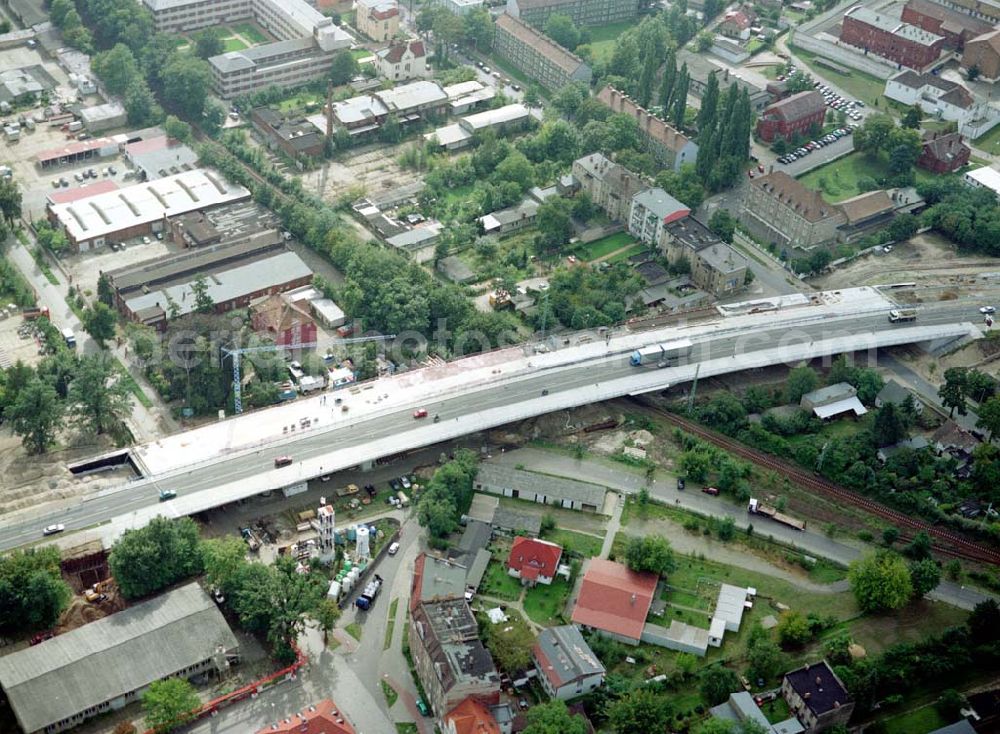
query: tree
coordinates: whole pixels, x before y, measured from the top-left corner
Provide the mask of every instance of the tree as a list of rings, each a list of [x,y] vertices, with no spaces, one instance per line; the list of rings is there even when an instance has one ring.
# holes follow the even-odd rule
[[[106,340],[111,339],[115,336],[115,331],[117,320],[117,313],[107,305],[102,302],[98,302],[84,311],[83,320],[83,325],[88,334],[103,347]]]
[[[560,197],[551,197],[541,204],[538,210],[536,221],[538,232],[537,236],[539,247],[544,251],[554,251],[566,244],[570,238],[572,231],[571,213],[572,203]]]
[[[223,53],[225,49],[222,30],[217,27],[210,27],[202,30],[195,34],[195,52],[198,57],[205,60]]]
[[[246,561],[246,544],[242,539],[234,535],[228,535],[220,538],[207,539],[201,543],[199,548],[206,581],[212,586],[220,589],[227,593],[232,593],[235,582],[242,566]]]
[[[695,734],[733,734],[734,728],[733,722],[723,719],[713,717],[709,717],[695,729]],[[753,720],[746,720],[740,723],[743,725]]]
[[[203,274],[198,274],[191,285],[191,289],[194,299],[196,313],[208,314],[213,312],[215,304],[210,294],[207,277]]]
[[[921,598],[938,586],[941,580],[941,569],[935,561],[929,558],[910,563],[910,574],[914,597]]]
[[[752,680],[760,679],[769,680],[779,672],[782,660],[780,650],[771,637],[770,633],[757,623],[751,630],[746,647],[746,657],[748,664],[748,675]]]
[[[849,579],[852,590],[861,609],[866,612],[892,611],[906,605],[914,593],[909,570],[901,557],[893,552],[883,550],[853,562],[849,569]]]
[[[531,662],[535,639],[531,629],[521,617],[512,617],[509,622],[501,625],[492,625],[488,627],[486,643],[490,652],[500,669],[510,674],[524,670]]]
[[[979,406],[978,413],[977,427],[982,428],[988,432],[991,443],[994,438],[1000,431],[1000,397],[994,395]]]
[[[886,547],[890,547],[899,539],[899,530],[892,526],[888,526],[882,532],[882,542]]]
[[[95,75],[100,78],[108,92],[115,95],[124,95],[131,85],[142,79],[142,71],[130,48],[124,44],[116,44],[112,49],[94,55],[91,63],[91,67]]]
[[[145,81],[139,80],[126,91],[124,103],[129,123],[133,125],[145,125],[153,122],[161,118],[163,113],[152,92]]]
[[[869,116],[853,134],[855,148],[870,156],[875,157],[888,148],[890,136],[897,126],[891,116],[883,113],[878,113]]]
[[[202,559],[199,549],[198,529],[194,521],[187,517],[171,520],[157,516],[142,528],[126,530],[113,546],[109,558],[109,567],[123,595],[128,599],[144,597],[183,579],[191,577],[202,570]]]
[[[972,640],[978,645],[994,642],[1000,639],[1000,606],[995,599],[989,598],[977,604],[968,618],[966,622]]]
[[[553,13],[546,21],[544,28],[544,32],[561,46],[573,52],[580,43],[580,32],[575,25],[571,17],[561,13]]]
[[[964,696],[954,689],[950,688],[943,692],[934,705],[944,719],[949,721],[961,718],[961,711],[965,706],[967,702]]]
[[[98,277],[97,286],[97,290],[98,300],[106,305],[111,306],[114,304],[114,290],[111,284],[110,279],[103,271]]]
[[[163,732],[171,731],[192,719],[195,711],[200,707],[201,703],[192,684],[184,678],[166,678],[152,683],[143,695],[143,706],[145,722],[151,727]]]
[[[537,704],[528,709],[526,716],[528,725],[522,730],[523,734],[586,734],[588,727],[584,718],[570,713],[565,702],[557,699],[543,704]]]
[[[333,57],[330,68],[329,77],[332,84],[339,86],[347,83],[359,73],[359,67],[357,61],[351,53],[349,49],[344,49],[336,53]]]
[[[732,242],[736,227],[736,221],[728,211],[720,208],[713,213],[709,220],[709,228],[724,241],[731,244]]]
[[[727,701],[731,693],[741,689],[740,682],[735,672],[720,665],[711,667],[703,671],[700,677],[700,684],[699,691],[702,699],[708,706],[715,706]]]
[[[163,99],[166,105],[188,120],[197,121],[201,119],[211,82],[211,73],[207,63],[203,60],[191,55],[178,52],[172,56],[163,73],[164,82]]]
[[[635,571],[654,573],[661,576],[671,572],[676,568],[676,564],[671,547],[667,539],[659,535],[630,536],[626,549],[626,562],[629,568]]]
[[[328,635],[335,627],[342,614],[340,606],[332,599],[328,598],[324,598],[313,613],[319,629],[323,632],[324,646],[328,641]]]
[[[111,734],[137,734],[136,726],[129,721],[121,721],[115,728]]]
[[[696,45],[699,52],[705,52],[709,50],[714,43],[714,35],[711,31],[707,30],[700,31],[696,38]]]
[[[57,427],[61,425],[62,408],[55,387],[35,377],[17,395],[12,406],[5,411],[5,417],[11,421],[13,433],[22,437],[22,443],[30,454],[42,454],[54,441]]]
[[[125,417],[131,413],[132,407],[129,389],[113,362],[99,355],[81,358],[75,378],[70,382],[69,401],[72,405],[71,411],[78,421],[89,430],[98,435],[106,433],[119,433]]]
[[[646,687],[642,687],[633,690],[607,708],[608,721],[616,734],[631,734],[635,732],[658,732],[665,731],[673,713],[671,704],[665,696]]]
[[[16,221],[21,217],[22,203],[22,195],[18,185],[12,178],[0,179],[0,212],[9,229],[13,229]]]
[[[476,50],[485,52],[491,47],[494,36],[494,26],[492,16],[485,8],[479,7],[465,14],[463,18],[464,23],[466,40],[474,46]]]
[[[895,404],[890,402],[885,404],[876,411],[872,429],[874,439],[879,447],[891,446],[906,438],[907,433],[905,421],[900,411]]]
[[[901,124],[905,128],[917,130],[920,128],[920,124],[922,117],[922,111],[918,105],[911,105],[904,114]]]
[[[461,39],[465,29],[462,19],[458,16],[450,12],[442,10],[435,15],[433,22],[433,30],[435,38],[438,42],[440,47],[443,52],[442,57],[447,58],[450,45],[456,43]]]
[[[191,126],[187,123],[172,115],[168,115],[164,124],[164,129],[168,137],[169,137],[184,143],[189,143],[193,141],[193,135]]]
[[[791,370],[786,381],[786,392],[788,402],[798,404],[803,396],[817,388],[819,381],[815,371],[807,365],[802,365]]]
[[[916,534],[911,542],[902,551],[905,556],[913,560],[920,560],[929,559],[931,555],[932,542],[929,534],[925,531],[921,531]]]
[[[812,638],[812,635],[808,621],[804,615],[797,611],[792,610],[781,613],[777,628],[778,639],[784,647],[801,647]]]
[[[690,80],[690,76],[685,62],[680,69],[673,94],[674,100],[674,107],[672,113],[671,120],[675,128],[679,130],[683,128],[686,110],[686,103]]]

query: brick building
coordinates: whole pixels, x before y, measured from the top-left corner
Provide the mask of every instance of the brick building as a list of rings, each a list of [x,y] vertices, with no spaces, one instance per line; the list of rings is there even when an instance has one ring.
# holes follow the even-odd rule
[[[919,70],[926,68],[940,57],[945,45],[945,38],[920,27],[902,22],[899,18],[861,6],[848,9],[843,19],[840,37],[842,42],[903,66]]]
[[[682,165],[696,162],[698,151],[698,145],[663,120],[636,104],[627,94],[607,85],[598,92],[597,99],[610,108],[612,112],[626,114],[636,119],[639,129],[639,134],[645,148],[660,165],[678,171]]]
[[[819,192],[809,189],[783,171],[776,171],[751,181],[746,188],[740,220],[756,238],[766,243],[774,243],[780,248],[793,247],[807,249],[836,241],[839,227],[847,223],[847,218],[840,208],[825,202]]]
[[[805,136],[813,125],[822,125],[826,114],[826,106],[822,95],[815,91],[803,91],[776,102],[765,109],[757,124],[757,134],[764,141],[771,142],[779,135],[789,141],[796,133]]]
[[[976,69],[980,79],[987,81],[997,81],[1000,77],[1000,30],[994,30],[967,41],[961,61],[962,68],[968,73],[971,69]]]
[[[356,7],[356,19],[355,24],[358,30],[370,39],[383,42],[391,39],[399,32],[400,16],[397,0],[358,0]]]
[[[902,21],[919,27],[924,30],[944,37],[946,47],[962,50],[966,42],[992,30],[992,25],[987,22],[950,9],[930,0],[908,0],[902,11]]]
[[[958,132],[943,134],[936,132],[925,134],[921,156],[917,161],[917,165],[938,174],[951,173],[968,164],[970,157],[971,151],[968,145],[964,143],[962,135]]]
[[[592,70],[582,59],[560,46],[547,36],[515,17],[505,13],[497,17],[495,25],[494,50],[504,59],[549,90],[557,90],[574,81],[590,84],[592,77]]]

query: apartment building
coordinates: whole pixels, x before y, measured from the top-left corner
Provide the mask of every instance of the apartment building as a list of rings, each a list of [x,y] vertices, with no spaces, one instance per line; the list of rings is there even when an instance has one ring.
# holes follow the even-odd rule
[[[968,41],[965,47],[960,66],[967,72],[975,68],[979,79],[994,82],[1000,79],[1000,30],[993,30]]]
[[[362,34],[375,41],[387,41],[398,35],[400,24],[400,15],[397,0],[358,0],[356,7],[356,15],[355,26]]]
[[[641,191],[649,187],[641,176],[610,160],[600,153],[595,153],[573,161],[572,174],[581,191],[587,193],[594,204],[605,212],[612,221],[622,221],[628,219],[633,197]]]
[[[230,99],[272,86],[293,87],[323,78],[329,71],[333,54],[322,51],[311,37],[302,37],[226,53],[208,59],[212,77],[213,89],[217,95],[224,99]],[[349,40],[344,43],[345,48],[351,44]]]
[[[155,31],[162,33],[182,33],[217,25],[249,19],[252,17],[251,0],[149,0],[142,0],[143,4],[153,13]]]
[[[1000,3],[996,0],[935,0],[938,4],[956,11],[988,22],[992,25],[1000,24]]]
[[[857,6],[848,10],[844,15],[840,37],[842,42],[906,67],[919,70],[926,68],[939,58],[944,48],[945,38],[920,27],[903,22],[897,17],[862,6]]]
[[[753,236],[764,242],[772,242],[782,248],[793,247],[808,249],[837,240],[838,228],[847,223],[847,217],[839,207],[826,203],[819,192],[809,189],[783,171],[775,171],[762,177],[752,180],[746,188],[740,219]]]
[[[994,29],[990,23],[950,9],[929,0],[908,0],[902,11],[901,21],[917,26],[924,30],[945,37],[945,47],[962,50],[966,42]]]
[[[637,17],[639,10],[639,0],[507,0],[507,13],[539,28],[543,27],[549,16],[556,13],[569,16],[577,26],[598,26],[632,20]]]
[[[504,59],[549,90],[557,90],[571,82],[578,81],[590,84],[592,77],[592,70],[582,59],[558,45],[551,39],[520,20],[508,14],[501,14],[495,21],[494,50]]]
[[[690,264],[690,279],[697,287],[718,297],[732,294],[743,289],[749,264],[748,260],[723,241],[703,224],[691,216],[677,219],[665,225],[661,239],[661,247],[670,262],[685,260]]]
[[[804,91],[792,95],[769,106],[765,109],[757,124],[757,134],[764,141],[771,142],[779,135],[789,141],[796,134],[807,136],[810,129],[815,125],[822,125],[827,109],[823,98],[817,91]]]
[[[665,227],[671,223],[687,217],[691,213],[690,209],[660,188],[647,188],[632,197],[627,225],[628,232],[641,241],[655,247],[663,244]]]
[[[643,142],[644,147],[660,165],[678,171],[682,165],[696,162],[698,151],[698,145],[667,123],[638,105],[625,93],[607,85],[598,92],[597,98],[614,112],[626,114],[636,119],[639,129],[640,138]]]

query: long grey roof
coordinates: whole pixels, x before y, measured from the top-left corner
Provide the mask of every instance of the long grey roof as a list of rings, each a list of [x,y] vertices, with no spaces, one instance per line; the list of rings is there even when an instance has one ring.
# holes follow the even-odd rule
[[[536,662],[547,669],[539,671],[558,687],[579,679],[605,673],[605,668],[587,644],[578,628],[574,625],[564,625],[543,630],[538,637],[535,650]]]
[[[476,482],[489,491],[501,489],[515,489],[523,492],[528,491],[554,498],[576,501],[602,508],[607,490],[603,486],[518,469],[506,465],[485,463],[479,466]]]
[[[0,682],[23,729],[27,732],[34,732],[211,658],[220,646],[226,650],[237,649],[237,642],[220,611],[198,584],[192,583],[39,644],[0,658]]]

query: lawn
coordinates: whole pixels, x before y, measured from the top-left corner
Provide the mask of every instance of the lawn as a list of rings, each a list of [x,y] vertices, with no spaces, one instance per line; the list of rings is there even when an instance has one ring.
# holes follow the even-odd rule
[[[355,622],[349,624],[345,627],[345,631],[355,639],[359,642],[361,640],[362,628],[360,624]]]
[[[977,148],[992,154],[1000,154],[1000,125],[998,125],[982,136],[973,141],[973,145]]]
[[[540,584],[528,589],[525,595],[523,604],[526,615],[535,623],[545,626],[561,624],[565,621],[562,615],[570,590],[568,582],[563,577],[558,577],[549,585]]]
[[[888,174],[883,158],[873,159],[859,152],[853,153],[807,173],[799,179],[807,188],[820,190],[827,202],[836,203],[863,193],[858,187],[858,178],[869,177],[878,182]],[[917,183],[930,178],[930,174],[922,169],[915,169]]]
[[[625,232],[621,232],[598,239],[586,244],[582,244],[575,248],[575,252],[577,256],[586,261],[591,261],[608,255],[615,251],[626,247],[636,242],[635,239]]]
[[[817,56],[791,44],[791,49],[795,55],[808,65],[813,73],[824,78],[851,96],[864,102],[869,105],[882,106],[886,104],[884,97],[885,81],[859,71],[854,70],[849,74],[843,74],[827,67],[815,63]]]
[[[231,26],[232,30],[253,44],[263,44],[268,42],[268,38],[255,25],[248,23],[244,23]]]
[[[585,558],[589,558],[599,555],[603,542],[601,538],[569,530],[557,528],[543,533],[543,539],[559,544],[567,553],[574,553]]]
[[[613,52],[616,40],[622,33],[636,24],[630,21],[618,23],[588,29],[590,33],[590,40],[589,44],[594,60],[609,59]]]
[[[648,249],[647,245],[641,243],[637,243],[613,256],[604,261],[612,264],[623,261]]]
[[[776,724],[788,719],[790,715],[790,710],[787,703],[783,697],[779,696],[772,701],[766,703],[760,707],[763,713],[772,724]]]
[[[387,624],[384,639],[383,650],[387,650],[390,647],[394,629],[396,615],[399,599],[394,599],[390,605]]]
[[[926,734],[944,726],[950,722],[944,720],[933,705],[928,705],[883,721],[885,734]]]
[[[367,49],[363,48],[355,49],[349,51],[354,59],[357,60],[374,56],[373,52]]]
[[[241,51],[249,47],[246,44],[238,38],[232,37],[224,39],[223,43],[225,52]]]
[[[322,97],[314,93],[304,91],[296,94],[278,103],[278,107],[280,111],[286,113],[304,111],[308,105],[314,105],[317,109],[322,102]]]
[[[382,690],[387,702],[387,706],[390,708],[394,705],[398,698],[398,693],[386,680],[381,680],[380,683]]]
[[[418,734],[419,730],[416,724],[411,722],[402,722],[404,723],[397,722],[395,725],[398,734]]]
[[[509,601],[518,600],[522,589],[520,581],[509,575],[504,564],[498,561],[491,561],[488,566],[479,590],[481,594]]]

